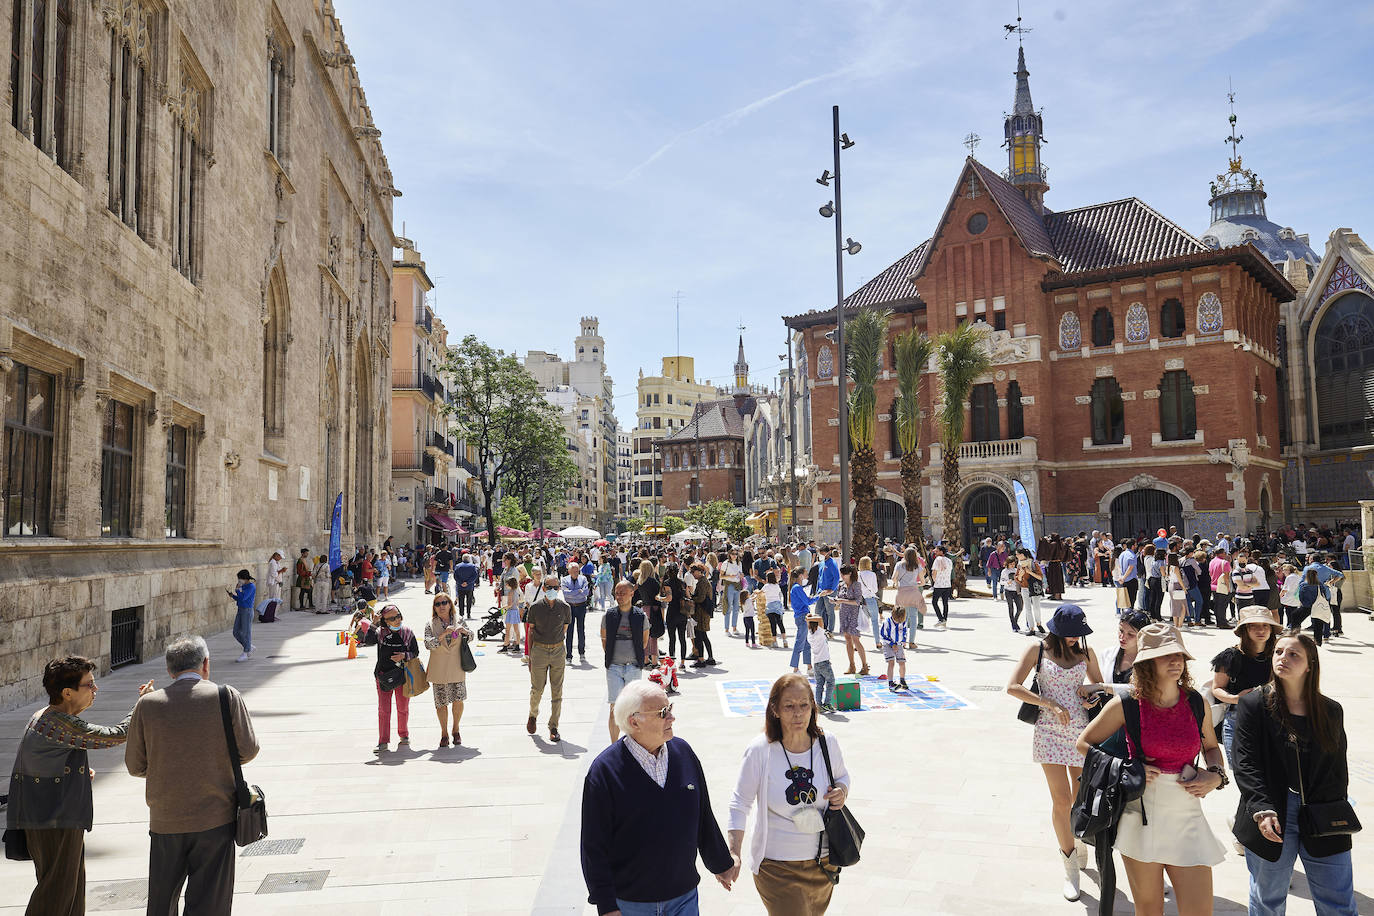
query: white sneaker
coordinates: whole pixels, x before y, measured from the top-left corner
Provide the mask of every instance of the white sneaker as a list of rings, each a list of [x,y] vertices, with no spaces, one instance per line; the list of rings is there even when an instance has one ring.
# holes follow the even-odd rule
[[[249,660],[250,656],[248,652],[244,652],[235,660],[238,662],[243,662]]]

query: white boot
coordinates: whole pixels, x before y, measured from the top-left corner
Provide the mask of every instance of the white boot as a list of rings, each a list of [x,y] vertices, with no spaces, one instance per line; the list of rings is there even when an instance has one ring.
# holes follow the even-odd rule
[[[1065,899],[1069,901],[1077,901],[1080,896],[1079,884],[1080,880],[1078,858],[1075,852],[1066,854],[1060,850],[1061,860],[1064,868],[1065,878],[1062,892]]]
[[[1085,868],[1088,864],[1090,859],[1089,847],[1080,839],[1075,839],[1075,844],[1078,860],[1079,869]]]

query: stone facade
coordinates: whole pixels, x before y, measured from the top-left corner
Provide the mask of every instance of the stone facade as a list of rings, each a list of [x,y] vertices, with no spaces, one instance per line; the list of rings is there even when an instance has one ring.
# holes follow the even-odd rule
[[[660,376],[644,376],[642,368],[637,381],[637,408],[632,441],[632,480],[636,514],[647,516],[651,523],[662,518],[663,462],[655,450],[655,443],[681,429],[691,418],[696,404],[713,398],[717,390],[709,382],[694,378],[694,357],[678,356],[662,357]]]
[[[110,665],[112,612],[133,610],[133,655],[155,656],[168,636],[226,628],[234,609],[224,592],[241,566],[262,577],[271,551],[323,553],[334,495],[344,493],[344,542],[378,544],[387,526],[384,467],[388,464],[392,179],[350,54],[329,3],[249,1],[194,10],[121,0],[105,4],[71,3],[63,58],[53,35],[45,42],[48,92],[41,117],[25,82],[5,87],[0,147],[0,383],[7,401],[0,479],[9,488],[0,535],[0,615],[10,635],[0,650],[0,704],[16,704],[40,692],[41,668],[53,655],[76,651]],[[18,466],[8,442],[47,441],[52,453]],[[27,0],[0,9],[0,35],[13,35],[12,10],[32,11]],[[128,103],[110,97],[112,73],[132,86]],[[168,498],[168,480],[184,478],[184,500]],[[26,429],[20,396],[44,430]],[[108,418],[131,426],[111,438],[103,433]],[[52,101],[61,86],[61,122]]]

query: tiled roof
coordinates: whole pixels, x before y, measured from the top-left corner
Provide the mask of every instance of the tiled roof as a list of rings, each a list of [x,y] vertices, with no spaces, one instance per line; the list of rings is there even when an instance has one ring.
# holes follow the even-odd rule
[[[1012,226],[1031,255],[1054,257],[1057,251],[1046,230],[1045,223],[1020,190],[970,156],[968,162],[985,186],[1005,217]]]
[[[1208,250],[1199,240],[1137,198],[1133,197],[1056,213],[1046,213],[1045,222],[1058,259],[1066,274],[1148,262]]]
[[[682,428],[660,441],[688,441],[696,439],[708,439],[733,437],[742,439],[744,435],[743,418],[733,398],[698,403],[695,407],[692,419]],[[746,401],[745,405],[747,409],[750,403]]]
[[[920,269],[931,245],[928,239],[853,292],[845,300],[846,307],[858,307],[878,305],[917,298],[917,291],[911,279]]]

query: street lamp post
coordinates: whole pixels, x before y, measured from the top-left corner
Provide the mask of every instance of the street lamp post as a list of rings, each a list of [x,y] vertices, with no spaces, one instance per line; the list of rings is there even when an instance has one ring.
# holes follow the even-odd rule
[[[851,538],[851,523],[849,507],[849,452],[847,386],[847,358],[844,334],[844,308],[843,257],[845,253],[858,254],[862,245],[843,236],[840,167],[841,151],[854,145],[847,135],[840,132],[839,105],[832,106],[833,147],[833,163],[834,173],[824,172],[817,182],[823,186],[829,186],[830,181],[834,181],[834,200],[820,208],[821,216],[835,220],[836,287],[837,291],[836,344],[838,353],[839,393],[838,415],[841,537],[841,556],[846,559],[850,556]]]
[[[788,457],[787,482],[790,498],[791,520],[788,529],[789,538],[795,536],[797,521],[796,453],[795,438],[795,405],[797,380],[794,374],[793,362],[792,334],[789,328],[787,335],[788,391],[787,424]]]

